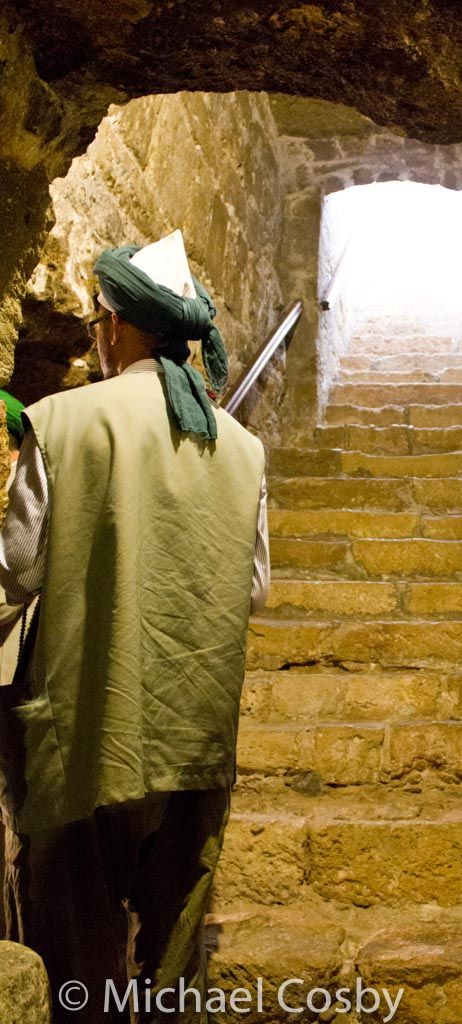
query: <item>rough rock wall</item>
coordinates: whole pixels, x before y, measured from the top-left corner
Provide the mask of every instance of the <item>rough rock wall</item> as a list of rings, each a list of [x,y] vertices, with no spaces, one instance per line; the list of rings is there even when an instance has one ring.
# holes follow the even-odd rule
[[[2,330],[0,381],[7,381],[12,361],[12,347],[19,315],[19,300],[43,238],[50,179],[66,170],[73,155],[83,153],[110,102],[124,102],[128,97],[187,89],[202,90],[262,89],[315,97],[349,105],[381,124],[431,142],[458,142],[462,137],[460,65],[462,30],[458,0],[392,0],[385,6],[373,0],[326,0],[312,5],[285,0],[276,3],[236,3],[231,9],[225,0],[215,0],[212,6],[202,0],[164,0],[156,5],[143,0],[115,0],[109,10],[103,0],[3,0],[0,21],[2,80],[0,87],[1,108],[0,177],[5,202],[0,216],[0,227],[5,241],[0,260],[0,326]]]
[[[143,245],[180,226],[193,270],[209,286],[218,308],[218,318],[230,355],[230,380],[236,377],[276,321],[282,305],[281,290],[274,262],[282,230],[283,198],[275,149],[278,135],[267,97],[263,94],[233,93],[225,95],[180,93],[173,96],[145,97],[121,108],[111,107],[86,155],[74,160],[66,178],[56,179],[51,188],[55,222],[30,285],[28,321],[18,354],[28,345],[29,355],[34,351],[43,363],[43,349],[49,336],[53,342],[54,324],[50,310],[75,317],[92,311],[96,281],[91,274],[94,261],[102,249],[129,242]],[[283,383],[281,362],[271,368],[271,382],[247,404],[246,415],[251,424],[278,439],[277,406]],[[78,348],[79,322],[69,318],[73,374],[63,369],[62,387],[85,379],[87,372]],[[17,388],[27,400],[33,398],[39,380],[27,370],[25,354],[17,375]],[[56,373],[50,373],[50,390],[56,390]]]
[[[5,296],[0,311],[0,330],[2,341],[0,352],[0,380],[6,382],[12,371],[15,329],[20,317],[20,302],[26,282],[36,262],[37,248],[46,232],[48,165],[53,138],[59,131],[61,113],[58,102],[46,84],[39,85],[31,56],[24,52],[20,32],[9,33],[7,24],[0,22],[0,59],[3,71],[0,86],[0,131],[1,135],[0,182],[3,200],[1,222],[3,244],[0,256],[0,295]]]
[[[462,45],[462,29],[459,0],[390,0],[385,4],[376,0],[318,0],[312,4],[293,0],[239,0],[231,5],[225,0],[188,0],[158,0],[114,0],[109,9],[104,0],[9,0],[13,18],[23,25],[33,49],[40,75],[62,95],[78,90],[84,80],[115,87],[132,96],[186,90],[228,91],[258,88],[346,103],[383,125],[400,126],[410,134],[432,141],[458,141],[462,136],[462,109],[460,103],[460,53]]]
[[[22,26],[22,19],[8,11],[8,6],[4,4],[0,13],[0,64],[2,73],[0,83],[0,184],[2,195],[0,222],[2,245],[0,256],[0,383],[8,382],[11,374],[17,328],[21,318],[21,305],[26,283],[37,261],[41,246],[52,223],[48,188],[50,180],[67,167],[73,154],[82,144],[89,124],[91,132],[107,108],[108,102],[124,95],[105,85],[93,96],[83,84],[77,99],[59,92],[38,75],[31,47]],[[47,50],[53,45],[48,39]]]
[[[212,6],[202,0],[167,0],[154,4],[144,0],[115,0],[109,10],[103,0],[26,0],[3,0],[0,16],[2,79],[0,86],[1,107],[0,176],[4,201],[0,217],[3,245],[0,260],[0,326],[1,332],[0,383],[8,380],[12,364],[14,338],[20,315],[19,303],[27,279],[37,259],[46,226],[49,180],[65,172],[73,155],[83,153],[110,102],[124,102],[128,97],[187,89],[222,90],[256,88],[344,103],[397,132],[438,143],[458,142],[462,137],[461,88],[459,72],[462,35],[459,0],[392,0],[385,6],[376,0],[323,0],[315,5],[283,0],[269,5],[262,0],[230,6],[223,0],[214,0]],[[319,132],[311,131],[310,138],[319,138]]]

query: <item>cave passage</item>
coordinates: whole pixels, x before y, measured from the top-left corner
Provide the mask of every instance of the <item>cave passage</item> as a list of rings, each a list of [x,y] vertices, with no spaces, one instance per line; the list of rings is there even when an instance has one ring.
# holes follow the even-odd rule
[[[96,284],[91,270],[100,251],[128,241],[142,246],[180,227],[193,271],[207,286],[217,307],[217,320],[228,347],[231,381],[239,375],[289,303],[301,298],[305,310],[287,354],[280,351],[242,408],[242,420],[273,444],[277,438],[305,443],[306,428],[321,420],[330,389],[353,342],[375,335],[375,344],[384,347],[389,339],[433,336],[459,346],[462,318],[458,304],[457,247],[461,224],[462,146],[432,146],[385,131],[352,109],[316,99],[245,92],[223,94],[185,93],[144,96],[123,105],[111,105],[86,153],[74,159],[65,177],[54,179],[50,187],[50,227],[22,304],[23,319],[10,387],[27,405],[52,392],[97,380],[98,369],[80,320],[91,311]]]

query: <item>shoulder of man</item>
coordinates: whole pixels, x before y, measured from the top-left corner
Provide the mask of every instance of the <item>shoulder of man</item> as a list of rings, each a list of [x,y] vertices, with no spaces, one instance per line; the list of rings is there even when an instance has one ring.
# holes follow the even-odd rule
[[[86,385],[51,394],[28,406],[22,411],[27,423],[30,414],[39,413],[49,410],[54,407],[64,411],[68,408],[77,407],[94,402],[102,392],[101,389],[109,386],[116,380],[121,378],[110,378],[112,379],[97,382],[90,385]]]
[[[82,401],[88,401],[91,394],[99,393],[101,388],[106,388],[115,382],[120,377],[113,377],[109,380],[103,381],[97,381],[93,384],[84,384],[78,387],[67,388],[65,391],[54,391],[53,394],[48,394],[26,407],[25,412],[27,416],[30,409],[44,409],[51,404],[64,404]]]
[[[217,416],[218,438],[218,445],[221,440],[225,439],[231,448],[240,452],[250,459],[255,468],[255,470],[261,477],[264,472],[266,459],[265,450],[263,444],[259,438],[253,434],[228,413],[224,410],[219,408],[215,410]]]
[[[245,443],[257,450],[261,450],[264,454],[264,446],[260,439],[254,434],[241,424],[225,410],[218,407],[215,411],[218,422],[218,430],[225,430],[238,437]]]

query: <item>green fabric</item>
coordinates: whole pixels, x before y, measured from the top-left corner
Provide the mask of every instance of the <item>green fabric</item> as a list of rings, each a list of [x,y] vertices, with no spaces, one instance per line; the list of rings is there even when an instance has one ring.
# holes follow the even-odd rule
[[[97,806],[143,796],[146,791],[204,789],[228,786],[233,780],[239,701],[243,677],[260,489],[264,466],[263,445],[223,410],[218,409],[219,438],[215,444],[189,436],[182,439],[166,401],[164,373],[143,372],[123,375],[78,390],[49,397],[26,410],[44,458],[51,499],[36,665],[35,698],[17,711],[25,730],[28,792],[19,824],[25,828],[83,818]]]
[[[0,389],[0,399],[5,403],[7,418],[7,428],[8,432],[13,434],[18,440],[20,444],[24,436],[24,427],[21,416],[21,412],[25,408],[23,404],[11,394],[4,390]]]
[[[110,305],[123,319],[144,331],[164,334],[166,348],[155,352],[162,365],[166,376],[168,395],[176,422],[180,430],[200,434],[210,439],[217,439],[216,423],[201,374],[186,363],[189,353],[188,340],[201,340],[203,359],[209,381],[214,392],[221,392],[226,384],[228,368],[226,352],[219,330],[212,322],[216,314],[216,309],[208,293],[198,280],[193,278],[197,299],[183,298],[166,287],[156,284],[129,260],[140,249],[134,245],[104,251],[93,268],[99,278],[102,292]]]

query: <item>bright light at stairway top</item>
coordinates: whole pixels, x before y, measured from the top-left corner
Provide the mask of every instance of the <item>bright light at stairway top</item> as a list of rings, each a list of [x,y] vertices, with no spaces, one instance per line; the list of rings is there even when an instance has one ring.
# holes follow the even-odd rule
[[[331,194],[326,200],[326,208],[338,251],[343,249],[348,238],[348,295],[351,306],[364,317],[369,312],[376,318],[382,309],[384,315],[443,319],[460,314],[459,328],[462,333],[462,193],[437,186],[395,181],[355,187]]]

